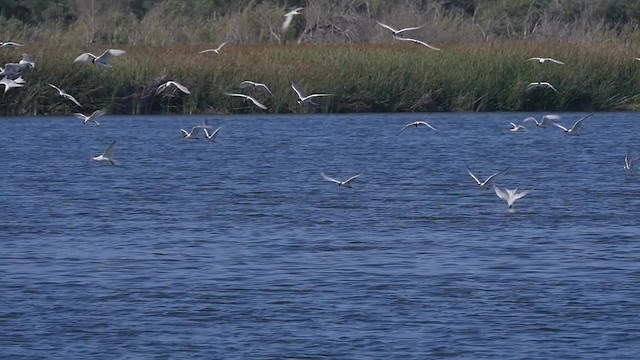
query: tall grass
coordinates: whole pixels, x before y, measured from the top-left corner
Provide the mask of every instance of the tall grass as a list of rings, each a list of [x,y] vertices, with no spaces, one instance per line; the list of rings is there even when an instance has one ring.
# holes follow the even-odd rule
[[[24,72],[27,86],[9,91],[0,101],[0,114],[64,114],[106,108],[112,113],[125,114],[175,113],[179,114],[263,112],[250,103],[224,95],[225,91],[237,92],[239,83],[244,80],[264,82],[274,91],[274,97],[258,91],[241,90],[263,101],[271,113],[319,111],[326,112],[489,111],[540,110],[637,110],[640,106],[640,62],[633,60],[636,54],[623,45],[548,43],[515,41],[472,45],[441,45],[443,52],[434,52],[417,45],[400,43],[385,45],[285,45],[226,46],[221,53],[197,54],[204,47],[191,45],[168,47],[141,46],[125,48],[127,55],[113,59],[113,68],[109,69],[93,65],[72,63],[74,58],[85,51],[100,53],[105,49],[73,46],[34,45],[37,67]],[[336,95],[322,99],[319,106],[299,106],[290,85],[297,80],[306,92],[332,93]],[[191,95],[170,92],[155,95],[155,87],[168,80],[175,80],[189,87]],[[59,97],[46,83],[57,84],[83,103],[82,109]],[[525,91],[526,85],[535,81],[548,81],[558,89],[558,93],[548,90]],[[550,56],[566,62],[565,66],[524,61],[531,56]],[[19,60],[18,51],[2,50],[0,61],[11,62]]]

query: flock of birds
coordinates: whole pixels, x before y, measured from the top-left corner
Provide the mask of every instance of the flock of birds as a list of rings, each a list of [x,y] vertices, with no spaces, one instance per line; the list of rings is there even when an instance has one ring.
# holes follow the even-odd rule
[[[36,66],[33,54],[23,54],[22,59],[15,63],[7,63],[4,67],[0,67],[0,85],[5,85],[4,94],[11,89],[23,87],[26,82],[22,77],[22,71]],[[508,168],[495,173],[483,180],[476,175],[467,166],[467,171],[479,188],[486,189],[493,188],[497,196],[506,201],[511,211],[515,202],[533,190],[503,189],[493,184],[497,177],[506,172]],[[556,122],[561,118],[556,115],[544,115],[540,121],[532,117],[525,118],[522,124],[511,123],[511,132],[527,131],[526,123],[534,123],[536,128],[558,127],[568,135],[577,135],[585,120],[591,117],[593,113],[579,119],[570,127],[566,127]],[[117,49],[108,49],[98,56],[91,53],[84,53],[75,58],[74,63],[86,63],[99,65],[108,68],[112,68],[111,59],[124,55],[126,51]],[[202,124],[193,126],[190,130],[180,129],[182,138],[186,140],[197,140],[202,132],[204,139],[211,142],[215,142],[222,126],[213,129],[206,122]],[[442,50],[420,40],[407,37],[406,33],[420,29],[426,25],[396,29],[377,20],[378,25],[392,33],[394,39],[418,44],[435,51]],[[307,95],[294,80],[290,86],[298,98],[297,103],[301,105],[319,105],[313,99],[335,95],[327,93],[315,93]],[[101,154],[94,156],[92,160],[113,165],[118,165],[113,155],[117,141],[113,140]],[[82,120],[83,124],[100,125],[98,118],[106,114],[106,110],[100,109],[90,114],[76,113],[74,115]],[[186,95],[192,94],[188,88],[173,79],[158,86],[155,93],[159,94],[172,86]],[[350,188],[353,181],[365,174],[363,172],[340,181],[321,172],[322,178],[341,187]],[[239,83],[239,88],[260,90],[274,96],[271,90],[266,84],[248,80]],[[628,152],[625,157],[624,170],[628,173],[634,173],[634,164],[640,160],[640,154]],[[251,95],[240,93],[225,92],[226,96],[236,97],[249,101],[262,110],[267,110],[266,106]],[[70,101],[79,107],[83,107],[75,97],[54,84],[47,83],[62,98]],[[297,8],[284,15],[285,19],[281,30],[286,31],[292,22],[294,16],[301,15],[304,8]],[[406,124],[398,131],[397,136],[410,128],[424,126],[436,132],[436,129],[425,121],[417,121]],[[549,88],[556,92],[556,88],[548,82],[530,82],[525,90],[529,91],[539,88]],[[564,65],[564,62],[548,57],[533,57],[524,61],[535,61],[541,64],[548,63]],[[15,49],[22,47],[18,42],[0,42],[0,48]],[[216,48],[202,50],[199,54],[212,53],[219,54],[227,42],[223,42]]]

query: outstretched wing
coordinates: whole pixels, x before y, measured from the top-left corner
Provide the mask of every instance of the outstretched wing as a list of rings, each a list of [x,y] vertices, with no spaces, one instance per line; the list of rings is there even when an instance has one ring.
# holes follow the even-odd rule
[[[506,168],[489,176],[484,182],[483,185],[488,185],[492,183],[495,179],[498,176],[502,174],[508,170],[510,168],[508,167]]]
[[[109,62],[112,57],[122,55],[126,53],[124,50],[114,49],[109,49],[105,51],[99,58],[105,60],[103,61]]]
[[[116,142],[116,140],[113,140],[113,141],[105,150],[103,154],[104,157],[111,159],[112,157],[112,156]]]
[[[396,40],[413,42],[427,47],[430,49],[437,51],[441,51],[442,50],[438,48],[430,45],[422,41],[416,39],[394,36],[394,37]]]
[[[71,95],[65,93],[63,96],[64,97],[70,100],[80,107],[82,107],[82,105]]]
[[[425,125],[435,131],[436,131],[438,130],[425,121],[419,121],[419,124]]]
[[[466,168],[469,175],[473,178],[478,185],[480,185],[483,183],[477,178],[476,174],[475,176],[467,165]]]
[[[557,64],[564,65],[565,63],[561,61],[553,59],[554,58],[548,58],[546,59],[552,62]]]
[[[570,130],[568,129],[562,125],[555,122],[552,122],[552,124],[559,128],[560,128],[566,132],[567,132]]]
[[[168,84],[172,84],[176,86],[179,90],[186,94],[191,94],[191,93],[187,87],[181,84],[174,81],[169,81]]]
[[[50,83],[47,83],[48,85],[56,90],[60,93],[62,93],[61,89],[54,85]]]
[[[398,32],[397,30],[385,24],[378,21],[376,21],[379,26],[380,24],[380,26],[389,30],[394,33],[394,34]]]
[[[322,172],[321,171],[321,175],[325,180],[339,184],[341,183],[340,181],[335,179],[328,176]]]
[[[76,58],[74,61],[74,63],[80,62],[81,63],[85,63],[90,62],[95,59],[96,59],[96,56],[90,53],[84,53]]]
[[[502,199],[509,202],[509,194],[505,191],[496,186],[493,186],[494,190],[497,196]]]
[[[365,173],[364,171],[360,173],[351,177],[344,181],[344,184],[347,185],[354,180],[359,177],[363,175]]]
[[[590,113],[592,114],[587,115],[576,121],[570,131],[577,131],[581,128],[583,121],[590,117],[594,115],[594,113]]]
[[[307,98],[306,97],[303,92],[299,89],[299,84],[295,82],[292,82],[291,85],[292,88],[299,98],[301,100],[305,98]]]

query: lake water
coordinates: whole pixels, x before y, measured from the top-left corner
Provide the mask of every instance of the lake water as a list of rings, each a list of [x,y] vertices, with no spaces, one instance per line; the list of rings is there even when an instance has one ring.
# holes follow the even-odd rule
[[[0,248],[0,359],[62,358],[67,359],[427,359],[431,358],[500,359],[636,359],[640,351],[640,178],[622,171],[627,150],[639,150],[640,119],[633,113],[599,113],[585,121],[581,136],[571,137],[556,128],[510,133],[509,122],[543,114],[501,113],[469,114],[385,114],[276,116],[140,117],[105,116],[100,127],[85,126],[73,117],[3,118],[0,122]],[[510,166],[495,184],[506,188],[535,189],[515,204],[515,213],[491,190],[479,190],[465,169],[467,165],[482,177]],[[212,126],[223,125],[217,143],[181,140],[179,129],[201,124],[206,117]],[[101,153],[113,139],[119,140],[114,154],[120,166],[101,165],[89,158]],[[366,170],[349,188],[340,188],[320,177],[320,171],[341,180]],[[439,130],[411,128],[395,136],[405,123],[424,119]],[[562,124],[571,124],[584,114],[563,114]]]

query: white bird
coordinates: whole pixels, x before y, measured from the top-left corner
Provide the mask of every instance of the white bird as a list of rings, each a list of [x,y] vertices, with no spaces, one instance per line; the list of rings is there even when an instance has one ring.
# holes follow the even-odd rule
[[[565,63],[561,61],[556,60],[552,58],[538,57],[533,57],[526,60],[524,61],[537,61],[542,64],[548,61],[549,62],[555,63],[557,64],[564,65]]]
[[[23,76],[20,76],[13,80],[18,84],[25,84],[26,82],[26,80],[21,77]]]
[[[183,129],[179,129],[181,130],[182,138],[185,139],[189,139],[194,140],[198,139],[198,135],[200,131],[200,130],[204,128],[204,126],[193,126],[190,131],[189,131]]]
[[[510,122],[510,123],[512,127],[510,130],[510,131],[515,132],[523,131],[527,131],[527,129],[525,126],[518,124],[516,124],[512,122]]]
[[[551,123],[557,127],[561,128],[568,135],[579,135],[577,134],[582,125],[583,121],[588,118],[595,114],[593,113],[590,114],[581,118],[575,122],[573,126],[569,129],[557,123]]]
[[[413,126],[417,128],[417,127],[422,125],[430,128],[435,131],[437,131],[438,130],[426,122],[424,121],[416,121],[405,125],[396,135],[396,136],[403,132],[406,129]]]
[[[529,117],[523,120],[523,123],[529,122],[533,121],[538,128],[545,128],[549,125],[560,119],[560,116],[556,115],[544,115],[539,123],[534,117]]]
[[[112,49],[108,49],[102,54],[98,57],[91,53],[84,53],[76,58],[73,63],[89,63],[98,64],[108,68],[111,68],[110,60],[116,56],[120,56],[126,53],[124,50]]]
[[[518,189],[501,189],[494,185],[494,190],[497,196],[503,200],[507,201],[509,209],[512,209],[515,201],[527,195],[527,194],[533,190],[525,190],[518,192]]]
[[[9,41],[7,42],[0,42],[0,48],[5,48],[14,49],[18,47],[22,47],[24,45],[15,42]]]
[[[303,7],[299,7],[289,12],[284,15],[285,19],[282,26],[282,31],[286,31],[287,29],[290,25],[292,21],[294,15],[299,15],[303,14],[300,11],[304,9]]]
[[[72,96],[67,93],[63,90],[56,86],[50,83],[48,83],[49,86],[57,90],[59,95],[70,100],[80,107],[82,107],[82,105]]]
[[[226,93],[225,91],[225,95],[230,96],[239,97],[247,99],[251,101],[258,107],[264,110],[267,110],[267,107],[261,103],[259,102],[254,98],[248,95],[236,93]]]
[[[224,42],[217,47],[218,48],[212,49],[206,49],[199,52],[199,54],[207,53],[210,52],[214,52],[218,55],[223,46],[224,46],[229,42]]]
[[[319,105],[311,100],[314,98],[319,97],[333,96],[332,95],[334,94],[313,94],[306,96],[299,88],[299,84],[295,83],[297,82],[292,82],[291,85],[292,88],[296,93],[299,99],[298,104],[302,105],[306,103],[309,103],[315,105]]]
[[[166,83],[159,85],[156,91],[156,95],[163,91],[164,90],[168,87],[172,85],[176,87],[181,91],[186,94],[191,94],[191,93],[188,88],[181,84],[177,82],[173,81],[167,81]]]
[[[531,82],[533,83],[529,83],[526,88],[526,91],[529,91],[538,88],[549,88],[557,92],[557,89],[552,85],[548,82]]]
[[[4,93],[8,92],[10,89],[15,88],[22,87],[25,85],[22,83],[17,82],[14,80],[8,79],[7,77],[3,77],[0,81],[0,85],[4,85],[5,86]]]
[[[623,169],[624,169],[626,173],[631,174],[633,173],[634,169],[634,163],[640,159],[640,155],[632,155],[630,151],[625,155],[625,164]]]
[[[113,153],[116,142],[116,140],[113,140],[113,141],[105,150],[101,155],[98,155],[92,158],[92,160],[99,161],[103,161],[107,162],[108,161],[111,165],[115,165],[117,164],[115,160],[113,158]]]
[[[27,66],[33,68],[35,68],[36,64],[35,66],[34,56],[32,54],[24,53],[23,55],[22,53],[22,58],[18,63],[18,65],[22,65]]]
[[[483,181],[480,180],[477,176],[472,173],[471,169],[467,166],[466,167],[467,171],[471,177],[475,180],[476,184],[479,188],[485,189],[492,185],[495,180],[497,176],[501,175],[509,169],[509,167],[506,168],[489,176],[488,178]]]
[[[404,28],[399,30],[397,30],[388,25],[385,24],[378,21],[376,21],[378,25],[389,30],[393,33],[394,37],[402,37],[404,32],[415,30],[419,29],[425,26],[426,24],[420,25],[422,26]]]
[[[402,41],[407,41],[416,43],[427,47],[430,49],[437,51],[441,51],[442,50],[438,48],[428,44],[422,41],[416,39],[394,36],[394,39]]]
[[[268,88],[266,84],[245,80],[240,83],[239,87],[242,88],[252,87],[255,88],[261,88],[263,89],[273,96],[274,95],[270,89]]]
[[[105,110],[100,109],[95,111],[91,114],[89,115],[85,115],[81,113],[75,113],[75,116],[83,120],[83,124],[87,124],[90,123],[94,126],[97,126],[101,124],[97,121],[97,118],[101,117],[102,115],[107,114]]]
[[[351,182],[357,178],[363,175],[365,173],[364,171],[359,174],[353,176],[344,181],[341,181],[330,177],[321,172],[321,176],[326,180],[337,184],[337,186],[342,187],[342,186],[347,187],[351,187]]]
[[[220,131],[222,126],[219,126],[217,129],[210,133],[206,127],[204,128],[203,129],[205,133],[206,139],[204,139],[212,142],[215,142]]]

